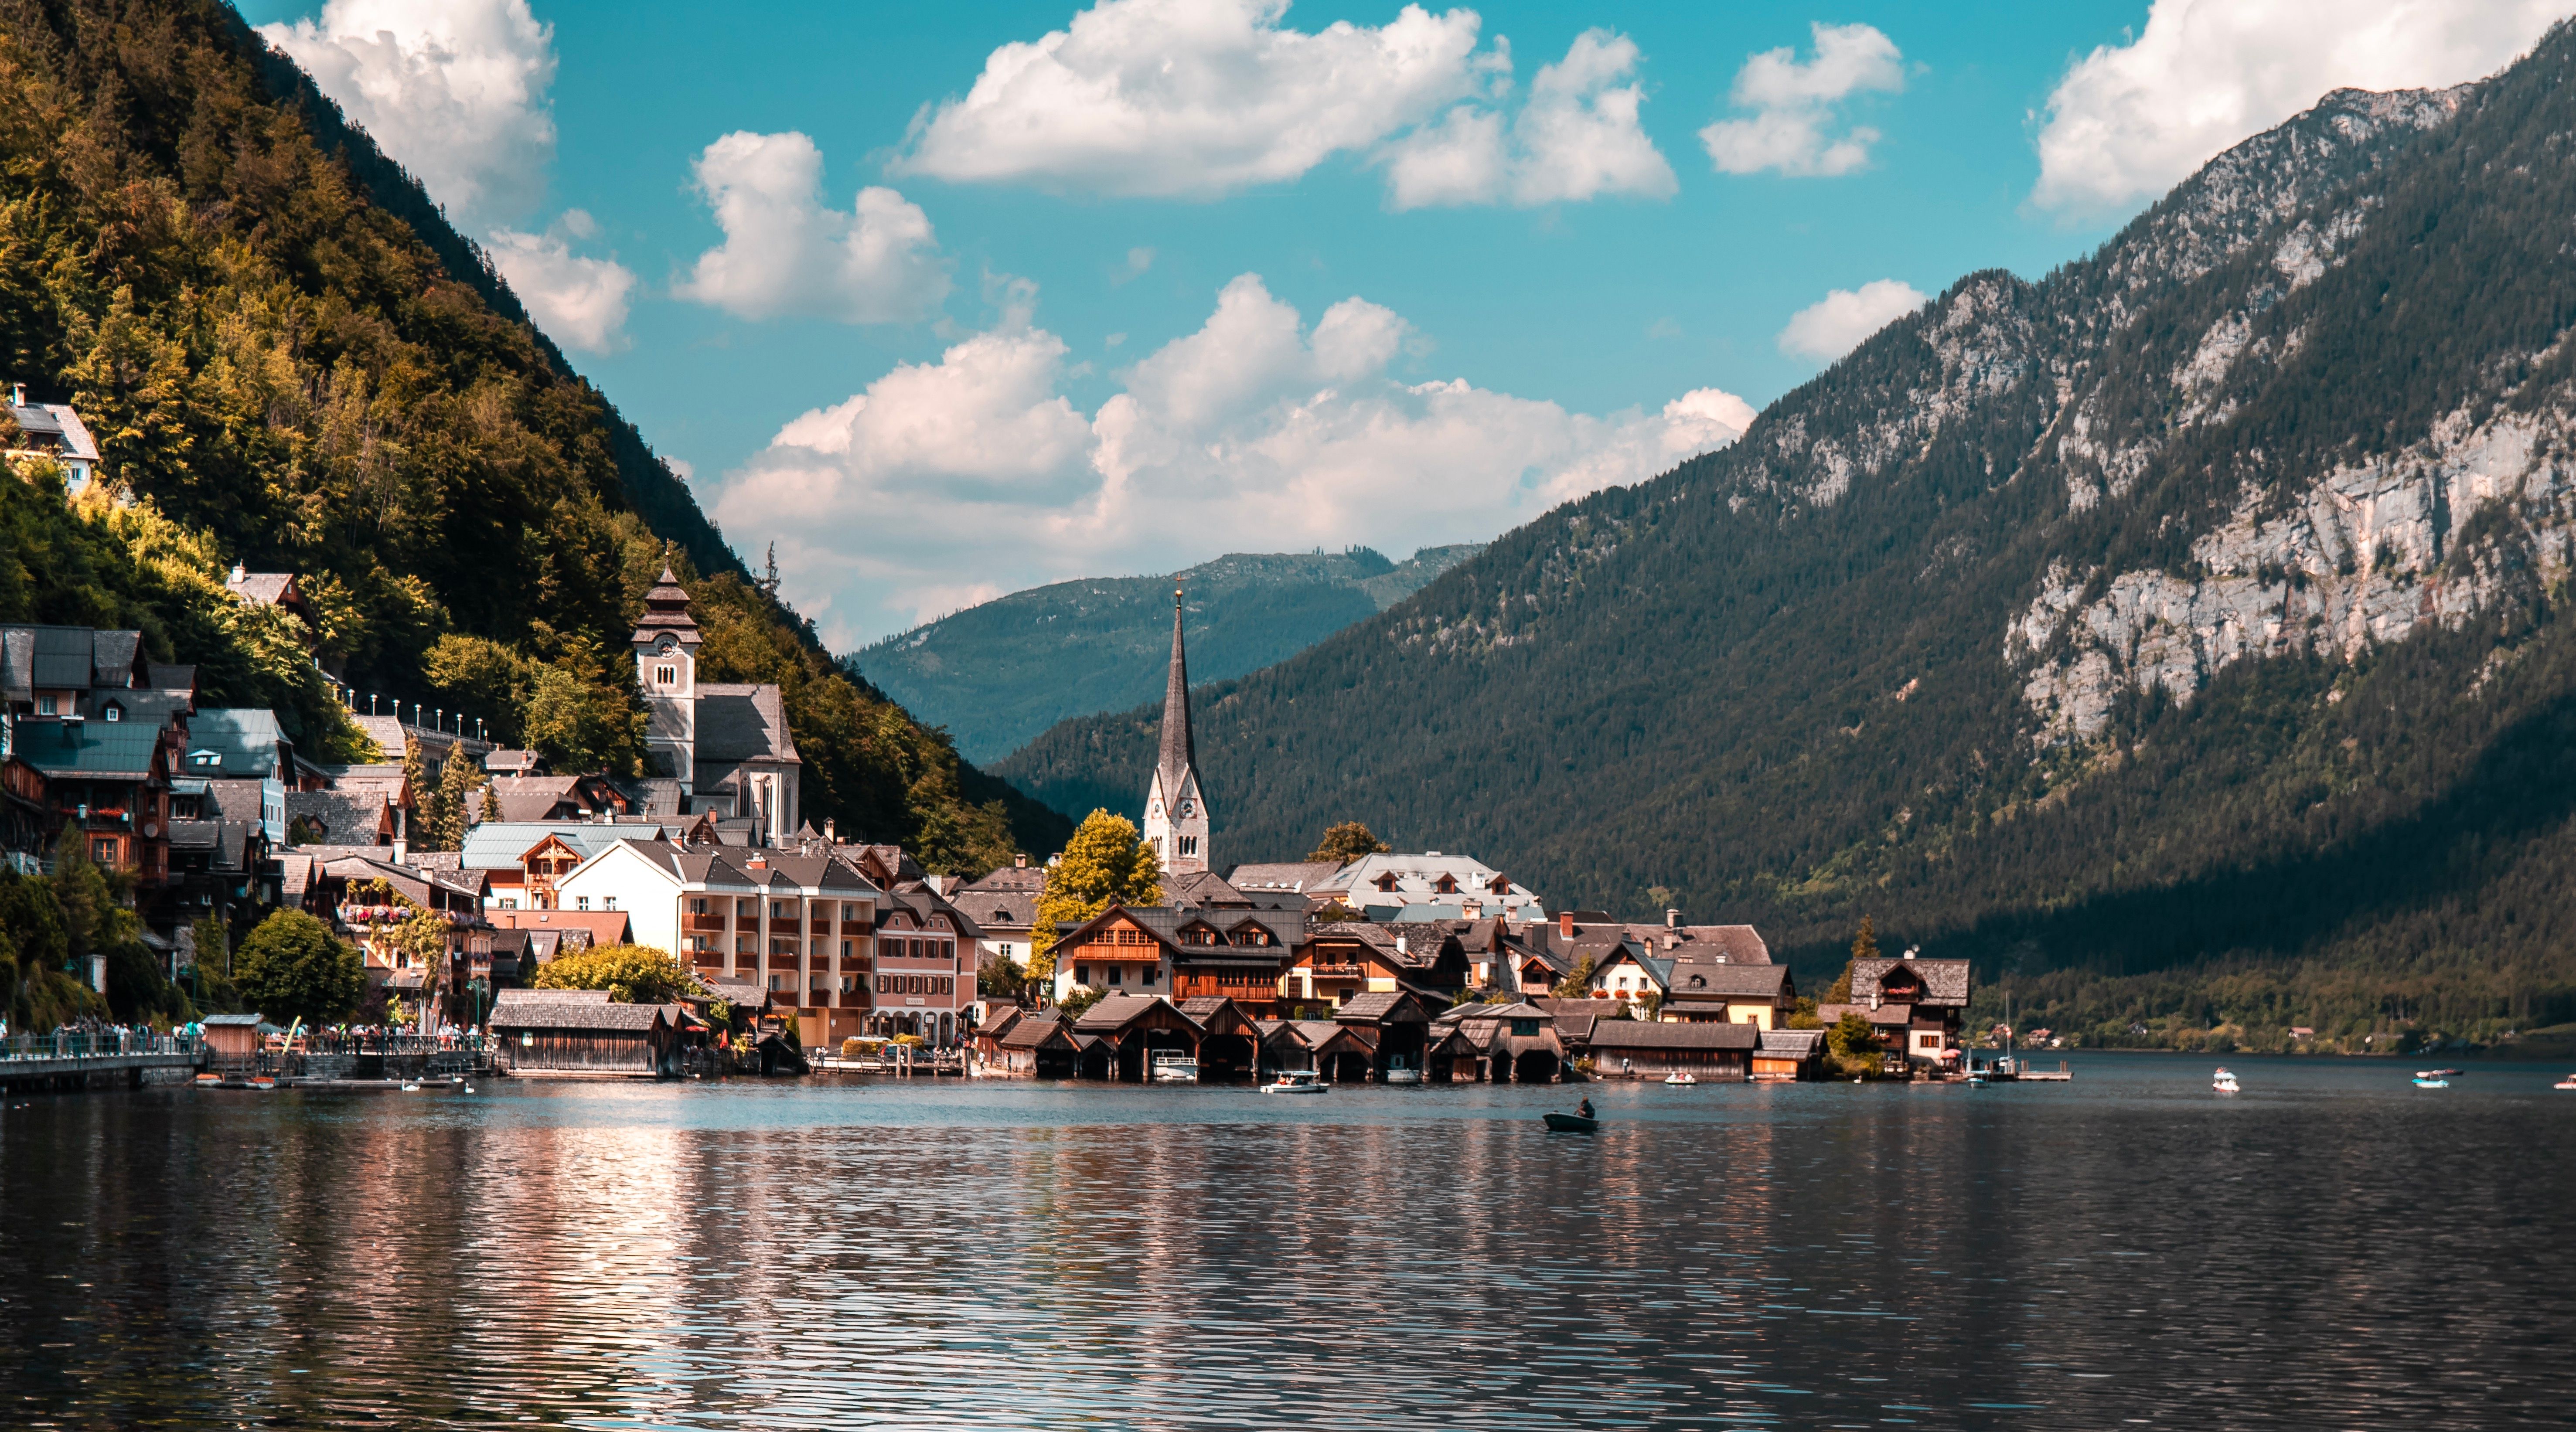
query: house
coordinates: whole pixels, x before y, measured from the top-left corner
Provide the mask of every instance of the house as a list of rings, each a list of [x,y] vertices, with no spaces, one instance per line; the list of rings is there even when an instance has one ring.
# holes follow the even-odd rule
[[[680,1073],[680,1026],[685,1014],[680,1005],[613,1004],[608,991],[551,991],[512,989],[498,992],[489,1023],[499,1062],[513,1076],[590,1077],[668,1077]]]
[[[780,686],[769,684],[735,685],[699,682],[695,662],[703,640],[674,572],[667,565],[645,598],[645,609],[631,638],[647,719],[646,749],[665,777],[676,782],[677,815],[711,812],[723,819],[749,819],[755,845],[782,846],[803,823],[800,807],[801,760],[788,729]]]
[[[1183,644],[1183,592],[1175,587],[1172,643],[1156,765],[1147,788],[1142,840],[1156,851],[1167,877],[1211,870],[1210,816],[1196,768]]]
[[[1619,1019],[1598,1021],[1592,1030],[1588,1051],[1597,1075],[1659,1079],[1673,1073],[1687,1073],[1703,1081],[1741,1082],[1751,1079],[1753,1053],[1759,1046],[1762,1032],[1753,1025],[1709,1022],[1673,1023]]]
[[[289,845],[392,846],[400,833],[401,824],[383,789],[288,791],[283,799]]]
[[[1304,899],[1308,890],[1321,887],[1343,868],[1340,861],[1261,863],[1237,865],[1225,875],[1228,884],[1248,895],[1284,895]],[[1331,903],[1332,896],[1307,901],[1315,907]]]
[[[242,1014],[207,1014],[200,1019],[203,1043],[210,1053],[223,1060],[248,1060],[260,1051],[263,1016],[254,1012]]]
[[[101,458],[96,442],[72,406],[65,404],[30,404],[26,399],[23,384],[13,384],[10,412],[18,433],[18,443],[1,455],[13,462],[54,462],[64,473],[66,494],[77,494],[96,478]]]
[[[1437,1015],[1426,1033],[1428,1066],[1432,1076],[1462,1082],[1553,1083],[1561,1074],[1568,1053],[1551,1014],[1526,1001],[1507,1004],[1464,1004]]]
[[[633,943],[627,913],[620,911],[589,912],[495,908],[487,902],[482,916],[494,930],[515,932],[525,939],[522,957],[528,961],[529,974],[561,955],[585,949]]]
[[[1292,1005],[1319,1004],[1335,1008],[1360,995],[1409,989],[1452,993],[1464,987],[1469,977],[1466,956],[1457,936],[1438,926],[1396,927],[1361,921],[1339,921],[1312,925],[1288,972],[1284,998]]]
[[[1057,969],[1056,999],[1063,1000],[1077,987],[1120,993],[1169,994],[1172,998],[1225,997],[1259,1016],[1272,1013],[1280,997],[1280,976],[1297,952],[1291,938],[1294,925],[1273,911],[1111,906],[1091,919],[1062,932],[1053,952]]]
[[[1026,855],[1019,855],[1012,866],[1002,867],[960,887],[950,899],[973,920],[979,931],[979,969],[985,958],[997,958],[1024,968],[1029,958],[1037,900],[1044,890],[1045,870],[1028,866]]]
[[[12,783],[14,789],[35,793],[35,824],[48,842],[63,830],[76,830],[91,860],[104,867],[131,872],[147,887],[165,884],[169,875],[170,796],[181,741],[174,727],[139,722],[101,722],[78,717],[19,717],[9,734],[9,761],[37,779]]]
[[[199,711],[189,719],[181,772],[186,779],[210,781],[223,804],[223,819],[256,819],[273,848],[289,844],[285,798],[289,791],[322,789],[327,778],[317,769],[308,770],[298,762],[292,740],[285,735],[273,711],[256,708],[220,708]],[[257,782],[256,803],[243,801],[231,793],[240,791],[242,782]]]
[[[1765,1030],[1780,1028],[1796,1008],[1797,995],[1787,966],[1764,964],[1731,964],[1676,961],[1665,974],[1665,992],[1657,1017],[1668,1022],[1750,1022]]]
[[[873,981],[874,1012],[866,1028],[879,1036],[914,1035],[939,1048],[955,1047],[964,1040],[976,997],[977,929],[965,914],[922,882],[906,882],[885,894],[876,926],[876,957]]]
[[[557,881],[621,839],[667,839],[670,828],[653,821],[550,820],[529,822],[487,821],[466,830],[459,853],[461,868],[486,872],[493,906],[502,909],[556,909],[564,903],[557,897]]]
[[[1310,897],[1337,901],[1367,913],[1372,920],[1391,920],[1406,906],[1425,906],[1442,918],[1476,919],[1499,913],[1521,923],[1545,918],[1547,912],[1538,896],[1477,859],[1432,851],[1415,854],[1373,854],[1360,857],[1319,884],[1308,887]]]
[[[613,819],[635,813],[635,802],[601,774],[573,776],[512,775],[495,778],[487,788],[503,822],[531,823]]]
[[[867,1032],[868,1015],[878,1007],[874,993],[878,924],[888,896],[844,861],[827,855],[631,838],[618,840],[555,881],[556,903],[575,911],[624,912],[635,943],[672,952],[704,978],[722,974],[761,979],[784,1013],[792,1008],[802,1045],[815,1049]]]
[[[1197,996],[1181,1001],[1180,1010],[1202,1031],[1198,1054],[1201,1083],[1235,1082],[1255,1076],[1260,1064],[1260,1021],[1248,1008],[1223,996]]]
[[[1760,1041],[1752,1056],[1751,1079],[1755,1082],[1790,1082],[1823,1077],[1826,1031],[1765,1028],[1760,1032]]]
[[[1921,959],[1910,956],[1853,961],[1849,1003],[1819,1007],[1818,1019],[1829,1028],[1847,1013],[1858,1013],[1871,1023],[1892,1055],[1913,1064],[1938,1066],[1956,1063],[1961,1056],[1961,1027],[1970,996],[1969,961]]]
[[[1661,1001],[1665,994],[1671,962],[1647,955],[1642,947],[1622,930],[1605,942],[1594,945],[1595,972],[1588,986],[1590,997],[1617,1001],[1634,1008]]]
[[[1721,964],[1771,964],[1768,947],[1754,927],[1747,925],[1687,925],[1680,923],[1680,910],[1667,909],[1662,925],[1625,923],[1623,930],[1651,953],[1674,960]]]

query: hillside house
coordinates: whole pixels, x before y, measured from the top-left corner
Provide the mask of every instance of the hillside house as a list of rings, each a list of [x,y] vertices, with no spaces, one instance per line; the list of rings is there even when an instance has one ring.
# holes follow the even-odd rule
[[[1954,1064],[1961,1058],[1961,1029],[1971,992],[1968,960],[1929,960],[1903,956],[1854,961],[1852,968],[1850,1003],[1819,1007],[1819,1021],[1830,1028],[1846,1013],[1859,1013],[1871,1023],[1892,1056],[1914,1064],[1941,1067]]]

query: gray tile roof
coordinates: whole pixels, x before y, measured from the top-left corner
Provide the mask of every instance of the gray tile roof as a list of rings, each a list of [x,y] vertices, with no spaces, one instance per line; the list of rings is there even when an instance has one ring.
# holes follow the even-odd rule
[[[394,822],[383,794],[375,792],[326,791],[308,792],[289,791],[285,797],[285,811],[291,838],[298,821],[320,825],[323,833],[319,841],[298,842],[337,845],[368,845],[390,840]]]
[[[1227,882],[1238,890],[1249,894],[1258,891],[1286,891],[1298,893],[1313,889],[1330,880],[1342,867],[1339,862],[1316,862],[1256,863],[1235,866],[1226,876]]]
[[[1595,1053],[1665,1050],[1751,1050],[1759,1044],[1760,1030],[1754,1024],[1713,1022],[1673,1023],[1604,1019],[1595,1022],[1589,1041]]]
[[[1681,962],[1673,964],[1666,979],[1669,1000],[1676,1003],[1704,1000],[1779,998],[1794,992],[1789,972],[1786,966],[1763,964],[1724,964]]]
[[[1969,962],[1965,960],[1901,959],[1878,958],[1853,962],[1851,996],[1852,1003],[1865,1005],[1873,994],[1881,994],[1883,980],[1901,965],[1913,971],[1922,979],[1923,995],[1919,1002],[1928,1005],[1964,1007],[1968,1003],[1970,988]]]
[[[190,720],[182,769],[187,776],[212,779],[286,778],[291,774],[281,768],[281,744],[285,738],[273,712],[258,708],[223,708],[198,711]]]
[[[709,773],[720,774],[743,762],[761,759],[792,761],[800,759],[787,725],[780,688],[774,685],[701,684],[697,688],[695,757],[702,782],[709,782]]]
[[[1827,1031],[1818,1030],[1768,1030],[1761,1033],[1759,1048],[1761,1053],[1767,1056],[1805,1058],[1814,1056],[1822,1046]]]

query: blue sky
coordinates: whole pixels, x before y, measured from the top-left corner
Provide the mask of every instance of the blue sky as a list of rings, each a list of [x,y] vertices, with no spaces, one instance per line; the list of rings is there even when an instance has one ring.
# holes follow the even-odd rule
[[[2487,72],[2534,39],[2559,4],[2468,0],[2427,17],[2395,0],[2007,4],[1488,4],[1411,12],[1388,3],[1132,0],[934,7],[799,4],[736,8],[547,0],[245,0],[243,14],[292,52],[497,255],[532,308],[754,558],[776,540],[790,595],[843,648],[997,593],[1068,576],[1168,570],[1229,551],[1481,539],[1605,482],[1637,480],[1716,443],[1876,325],[1979,267],[2037,275],[2084,252],[2196,163],[2342,85],[2448,84]],[[1015,57],[1040,60],[1021,89],[976,87]],[[1150,88],[1169,80],[1189,103],[1160,109]],[[1073,26],[1070,47],[1021,51]]]

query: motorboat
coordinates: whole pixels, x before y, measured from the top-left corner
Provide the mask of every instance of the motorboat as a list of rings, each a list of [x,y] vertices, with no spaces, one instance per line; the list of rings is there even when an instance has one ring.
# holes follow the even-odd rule
[[[1383,1075],[1383,1083],[1391,1085],[1418,1085],[1424,1083],[1424,1072],[1422,1068],[1408,1064],[1400,1056],[1392,1060]]]
[[[2213,1089],[2218,1092],[2234,1094],[2241,1091],[2237,1075],[2222,1067],[2216,1070],[2213,1079]]]
[[[1552,1132],[1569,1132],[1592,1133],[1598,1130],[1598,1119],[1575,1114],[1548,1112],[1543,1115],[1545,1126]]]
[[[1154,1055],[1150,1072],[1154,1083],[1198,1083],[1200,1079],[1200,1066],[1196,1059],[1176,1051],[1161,1051]]]
[[[2570,1074],[2552,1086],[2555,1090],[2566,1091],[2576,1091],[2576,1074]]]
[[[1261,1092],[1265,1094],[1322,1094],[1330,1091],[1330,1086],[1322,1081],[1318,1072],[1313,1070],[1292,1070],[1282,1072],[1275,1082],[1262,1086]]]
[[[2457,1068],[2438,1068],[2415,1071],[2414,1078],[2418,1080],[2441,1079],[2460,1076],[2465,1072]]]
[[[1669,1074],[1662,1082],[1667,1085],[1680,1086],[1696,1085],[1697,1081],[1695,1075],[1682,1071],[1676,1071]]]
[[[2437,1077],[2430,1077],[2426,1074],[2420,1074],[2412,1080],[2415,1087],[2421,1088],[2440,1089],[2449,1087],[2448,1079]]]

